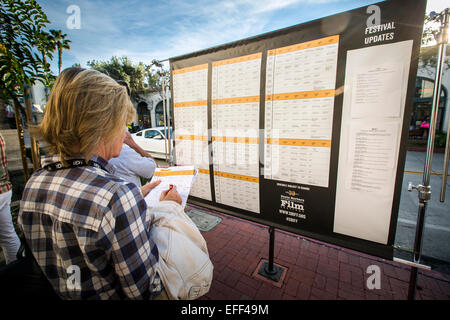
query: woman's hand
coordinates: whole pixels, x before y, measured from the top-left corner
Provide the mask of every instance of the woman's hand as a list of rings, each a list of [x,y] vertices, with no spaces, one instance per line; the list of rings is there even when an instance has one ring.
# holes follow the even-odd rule
[[[141,191],[144,197],[152,190],[161,183],[161,180],[157,180],[157,181],[150,183],[148,183],[143,186],[141,186]]]
[[[161,194],[160,201],[174,201],[181,205],[182,203],[182,199],[179,193],[177,192],[176,188],[177,187],[173,185],[172,187],[167,190],[163,191]]]

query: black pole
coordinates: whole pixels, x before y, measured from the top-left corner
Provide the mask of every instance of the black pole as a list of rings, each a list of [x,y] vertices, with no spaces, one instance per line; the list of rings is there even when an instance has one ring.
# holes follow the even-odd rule
[[[273,226],[269,226],[269,261],[264,261],[260,267],[257,273],[274,282],[279,282],[282,278],[283,273],[285,269],[283,267],[274,265],[274,245],[275,241],[274,237],[275,233],[275,229]]]
[[[425,218],[425,214],[427,203],[426,201],[422,201],[420,202],[419,203],[419,209],[417,221],[417,227],[415,236],[414,249],[414,259],[415,261],[419,261],[420,257],[422,242],[423,231]]]
[[[265,271],[266,271],[267,274],[273,275],[277,273],[277,270],[274,269],[274,234],[275,228],[272,226],[270,226],[269,229],[269,261]]]
[[[421,199],[419,203],[419,207],[417,221],[416,231],[414,245],[414,261],[419,261],[420,257],[421,248],[422,242],[423,230],[425,218],[426,206],[427,202]],[[411,267],[409,287],[408,294],[408,300],[414,300],[416,287],[417,277],[418,271],[417,267]]]

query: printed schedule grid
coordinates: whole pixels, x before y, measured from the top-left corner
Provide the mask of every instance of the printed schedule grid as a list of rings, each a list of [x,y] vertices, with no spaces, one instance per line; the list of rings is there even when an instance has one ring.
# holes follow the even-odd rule
[[[266,74],[265,120],[264,173],[266,179],[285,181],[323,187],[328,187],[334,100],[339,36],[332,36],[312,41],[275,49],[268,51]]]
[[[261,60],[262,54],[258,53],[231,59],[217,61],[212,64],[212,137],[214,180],[216,202],[256,213],[260,213],[259,196],[259,128],[260,78]]]
[[[208,118],[207,107],[208,73],[208,63],[196,66],[174,70],[173,75],[174,109],[175,141],[175,158],[178,165],[193,165],[198,169],[198,173],[190,192],[190,195],[211,201],[212,200],[210,178],[208,151]]]

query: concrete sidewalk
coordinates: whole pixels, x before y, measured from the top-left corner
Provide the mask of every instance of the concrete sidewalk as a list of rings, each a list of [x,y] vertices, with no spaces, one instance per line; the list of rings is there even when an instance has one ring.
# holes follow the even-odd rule
[[[345,300],[349,299],[364,300],[379,300],[406,299],[409,282],[410,268],[404,265],[303,237],[276,229],[275,236],[274,264],[283,266],[287,269],[283,282],[275,283],[254,274],[262,259],[268,259],[269,249],[269,238],[268,227],[197,206],[188,204],[185,210],[196,209],[221,218],[222,222],[211,230],[202,233],[207,243],[211,259],[214,265],[214,275],[211,290],[201,299],[224,300],[317,300]],[[425,271],[419,270],[416,300],[435,300],[439,299],[450,300],[450,276],[433,271]],[[379,266],[381,273],[380,289],[368,289],[366,283],[371,274],[366,272],[369,265]]]

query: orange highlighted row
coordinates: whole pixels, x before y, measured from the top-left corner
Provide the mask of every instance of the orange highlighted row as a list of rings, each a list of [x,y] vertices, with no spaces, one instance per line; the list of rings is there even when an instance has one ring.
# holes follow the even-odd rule
[[[233,179],[250,182],[259,183],[259,179],[258,177],[248,176],[230,173],[222,172],[218,171],[214,171],[214,175],[220,177],[228,178]]]
[[[260,96],[249,96],[247,97],[228,98],[222,99],[216,99],[212,100],[212,104],[229,104],[246,103],[259,102],[260,100]]]
[[[321,147],[331,147],[331,140],[316,140],[294,139],[282,139],[266,138],[265,140],[266,144],[286,145],[287,146],[302,146]]]
[[[276,94],[266,95],[265,100],[268,101],[288,100],[299,99],[320,98],[327,97],[334,97],[335,93],[335,89],[330,89],[330,90],[308,91],[302,92],[284,93],[280,93]]]
[[[195,171],[196,170],[185,170],[183,171],[157,171],[153,174],[156,176],[168,176],[185,175],[194,175]]]
[[[339,41],[339,35],[335,35],[333,36],[327,37],[307,42],[297,44],[289,46],[273,49],[268,51],[268,56],[272,56],[302,50],[310,48],[322,46],[340,42]]]
[[[204,69],[208,69],[208,64],[200,64],[202,65],[198,65],[190,67],[179,69],[173,70],[172,73],[173,75],[178,74],[179,74],[196,71]]]
[[[222,142],[237,143],[257,144],[259,144],[259,138],[243,137],[227,137],[213,136],[212,139],[212,141]]]
[[[209,175],[210,171],[208,169],[204,169],[198,168],[197,171],[198,169],[198,173],[207,174]],[[185,166],[185,164],[178,164],[175,166]]]
[[[175,135],[175,139],[178,140],[193,140],[204,141],[208,141],[208,136],[204,136],[188,135]]]
[[[196,101],[180,102],[174,103],[174,107],[176,108],[180,107],[184,107],[201,106],[207,106],[207,100],[199,100],[201,101]]]
[[[253,54],[224,60],[217,61],[212,63],[212,65],[213,67],[226,65],[236,63],[244,62],[257,59],[261,59],[262,57],[262,53],[255,53],[257,54]]]
[[[307,91],[303,92],[281,93],[266,95],[265,100],[268,101],[289,100],[300,99],[318,98],[329,97],[334,97],[336,89],[328,89],[330,90]],[[259,96],[250,96],[246,97],[229,98],[221,99],[215,99],[211,101],[215,105],[227,104],[250,103],[259,102],[260,98]],[[183,107],[200,106],[207,106],[207,100],[202,100],[198,101],[180,102],[174,104],[175,108]]]

